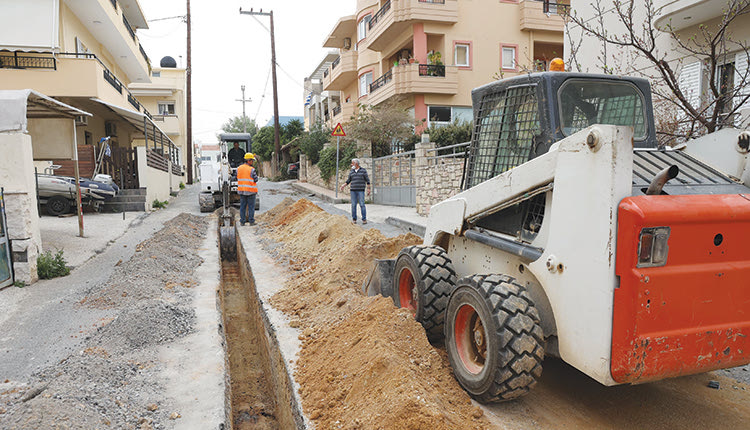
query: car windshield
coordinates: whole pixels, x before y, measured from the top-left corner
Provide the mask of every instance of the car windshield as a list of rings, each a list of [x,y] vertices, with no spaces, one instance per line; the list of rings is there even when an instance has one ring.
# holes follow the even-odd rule
[[[564,135],[569,136],[589,126],[596,124],[603,124],[633,127],[635,140],[641,140],[647,136],[643,97],[640,91],[633,84],[601,81],[572,80],[565,83],[559,91],[559,108],[561,119],[561,127]]]

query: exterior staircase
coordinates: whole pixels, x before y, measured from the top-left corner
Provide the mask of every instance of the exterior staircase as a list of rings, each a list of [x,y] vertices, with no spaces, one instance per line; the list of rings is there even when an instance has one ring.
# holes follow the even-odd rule
[[[145,211],[147,194],[146,188],[139,188],[137,189],[121,189],[118,194],[112,200],[103,203],[102,210],[104,212],[124,212]]]

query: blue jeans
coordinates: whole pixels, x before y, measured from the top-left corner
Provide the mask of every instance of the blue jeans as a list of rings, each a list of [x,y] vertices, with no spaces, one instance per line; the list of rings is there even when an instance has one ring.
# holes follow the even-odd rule
[[[256,194],[244,195],[240,194],[240,219],[241,225],[248,221],[251,223],[255,222],[254,218],[255,206]]]
[[[357,205],[358,203],[361,209],[362,220],[366,220],[365,195],[365,191],[350,191],[351,200],[351,204],[352,220],[357,221]]]

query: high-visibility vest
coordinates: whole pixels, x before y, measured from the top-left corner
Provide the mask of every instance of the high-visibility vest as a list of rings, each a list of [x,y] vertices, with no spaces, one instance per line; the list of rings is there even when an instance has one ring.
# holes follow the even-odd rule
[[[253,180],[252,175],[254,168],[245,163],[238,167],[237,173],[238,185],[238,191],[242,191],[254,193],[257,193],[258,191],[256,182]]]

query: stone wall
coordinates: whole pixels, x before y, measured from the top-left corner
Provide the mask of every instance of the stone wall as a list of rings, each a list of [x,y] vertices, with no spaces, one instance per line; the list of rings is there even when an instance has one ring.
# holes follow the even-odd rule
[[[300,164],[299,181],[305,182],[335,191],[336,185],[336,177],[331,177],[328,182],[321,178],[320,170],[317,164],[313,165],[305,154],[300,154]],[[362,149],[357,151],[357,158],[359,158],[361,167],[364,167],[371,176],[372,159],[369,156],[369,150],[365,149],[365,146],[369,147],[369,145],[361,144]],[[348,176],[350,169],[347,162],[347,167],[339,169],[339,187],[344,184]],[[346,192],[344,197],[348,197],[348,192]]]
[[[464,158],[448,158],[434,159],[428,149],[435,149],[434,143],[417,143],[415,158],[416,206],[417,213],[423,216],[428,216],[431,206],[459,193],[462,179]]]

